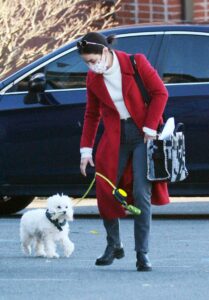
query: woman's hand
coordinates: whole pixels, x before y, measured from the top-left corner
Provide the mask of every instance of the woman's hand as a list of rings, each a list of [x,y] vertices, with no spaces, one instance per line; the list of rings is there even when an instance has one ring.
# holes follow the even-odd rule
[[[151,136],[145,133],[144,136],[144,143],[145,143],[149,140],[156,139],[156,136]]]
[[[88,163],[93,167],[94,167],[94,163],[92,157],[84,157],[86,158],[81,158],[80,166],[80,170],[82,175],[84,176],[88,175],[86,173],[86,168],[88,164]]]

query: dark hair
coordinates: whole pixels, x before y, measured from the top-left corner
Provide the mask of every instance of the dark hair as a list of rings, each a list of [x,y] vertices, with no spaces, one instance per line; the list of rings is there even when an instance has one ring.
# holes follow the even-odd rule
[[[111,45],[115,39],[115,35],[111,35],[107,37],[100,33],[96,32],[89,32],[91,33],[87,33],[77,44],[78,52],[80,54],[102,54],[102,51],[104,47],[107,47],[110,51],[111,49]]]

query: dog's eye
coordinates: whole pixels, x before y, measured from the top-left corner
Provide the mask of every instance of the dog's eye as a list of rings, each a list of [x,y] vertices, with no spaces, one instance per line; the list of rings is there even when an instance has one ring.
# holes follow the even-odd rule
[[[69,206],[66,206],[66,210],[68,207]]]
[[[61,206],[57,206],[58,209],[61,209]]]

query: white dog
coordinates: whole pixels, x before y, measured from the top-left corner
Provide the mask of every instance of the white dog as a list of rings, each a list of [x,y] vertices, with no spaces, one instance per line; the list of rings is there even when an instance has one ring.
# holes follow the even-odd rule
[[[58,258],[59,256],[56,251],[56,241],[61,243],[66,257],[70,256],[74,250],[74,244],[70,240],[68,236],[69,230],[69,226],[67,221],[73,221],[73,210],[71,200],[67,195],[61,195],[57,194],[57,195],[52,196],[47,199],[47,209],[37,209],[26,212],[22,217],[20,223],[20,236],[22,248],[25,254],[31,255],[33,247],[36,256],[46,257],[51,258]]]

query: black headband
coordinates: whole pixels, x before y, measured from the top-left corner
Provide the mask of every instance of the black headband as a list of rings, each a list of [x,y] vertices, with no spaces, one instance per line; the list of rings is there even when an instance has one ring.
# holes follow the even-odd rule
[[[99,43],[91,42],[84,40],[79,41],[77,43],[77,47],[80,48],[85,48],[88,44],[93,45],[99,45],[103,47],[105,47],[105,45]]]

